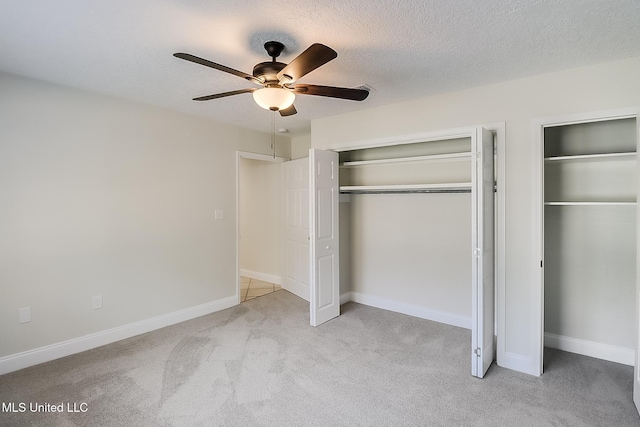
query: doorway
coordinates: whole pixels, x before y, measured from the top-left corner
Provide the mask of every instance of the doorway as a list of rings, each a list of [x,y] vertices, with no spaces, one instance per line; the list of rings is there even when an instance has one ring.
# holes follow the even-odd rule
[[[281,260],[281,225],[280,164],[288,159],[252,153],[237,152],[237,219],[236,223],[237,233],[237,286],[238,304],[281,289],[282,279],[280,272]]]

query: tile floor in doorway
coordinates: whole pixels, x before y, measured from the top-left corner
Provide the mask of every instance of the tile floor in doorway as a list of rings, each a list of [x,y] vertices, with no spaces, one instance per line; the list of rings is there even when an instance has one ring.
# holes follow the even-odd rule
[[[241,303],[255,298],[261,296],[274,292],[281,289],[281,286],[272,283],[251,278],[242,276],[241,279]]]

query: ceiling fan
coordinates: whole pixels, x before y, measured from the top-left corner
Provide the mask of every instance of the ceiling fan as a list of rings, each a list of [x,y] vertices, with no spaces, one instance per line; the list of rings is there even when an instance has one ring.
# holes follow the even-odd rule
[[[337,54],[334,50],[322,44],[317,43],[313,44],[288,64],[276,61],[277,57],[281,54],[285,46],[281,43],[276,41],[268,41],[263,45],[272,61],[262,62],[254,66],[252,75],[210,61],[187,53],[174,53],[175,57],[206,66],[241,77],[263,87],[259,88],[247,88],[194,98],[195,101],[204,101],[251,92],[257,104],[263,108],[279,112],[281,116],[289,116],[297,113],[293,103],[296,95],[313,95],[358,101],[362,101],[367,98],[369,91],[364,89],[302,84],[295,84],[298,80],[310,72],[336,58]]]

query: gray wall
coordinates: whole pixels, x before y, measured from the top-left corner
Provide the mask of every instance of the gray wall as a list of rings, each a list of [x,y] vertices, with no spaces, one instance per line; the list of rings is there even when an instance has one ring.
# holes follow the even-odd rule
[[[268,134],[250,131],[157,108],[7,75],[0,74],[0,191],[1,209],[0,236],[0,357],[91,334],[234,296],[236,292],[236,200],[236,150],[270,153]],[[32,322],[18,325],[18,308],[31,306]],[[104,308],[91,310],[92,295],[103,295]],[[279,144],[282,156],[289,157],[289,143]],[[224,209],[224,219],[214,221],[214,210]]]
[[[281,284],[281,223],[282,212],[281,191],[281,163],[241,158],[240,163],[240,216],[240,270],[248,270],[242,274],[257,273],[254,278],[271,281],[275,283]]]

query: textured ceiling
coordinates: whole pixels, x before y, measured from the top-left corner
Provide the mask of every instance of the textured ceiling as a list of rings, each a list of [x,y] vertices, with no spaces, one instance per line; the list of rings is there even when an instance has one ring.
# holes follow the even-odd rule
[[[173,52],[187,52],[250,73],[255,64],[269,59],[261,45],[268,40],[282,41],[287,47],[279,60],[287,63],[315,41],[325,44],[338,51],[338,58],[305,76],[299,82],[350,87],[367,84],[374,89],[366,101],[358,102],[310,96],[296,97],[297,116],[277,119],[276,126],[296,133],[308,131],[312,119],[429,95],[532,75],[640,55],[640,0],[401,0],[292,0],[288,1],[222,0],[0,0],[0,70],[7,72],[195,114],[262,131],[270,130],[270,112],[257,107],[250,94],[203,102],[190,101],[193,97],[249,87],[253,84],[231,75],[172,57]]]

